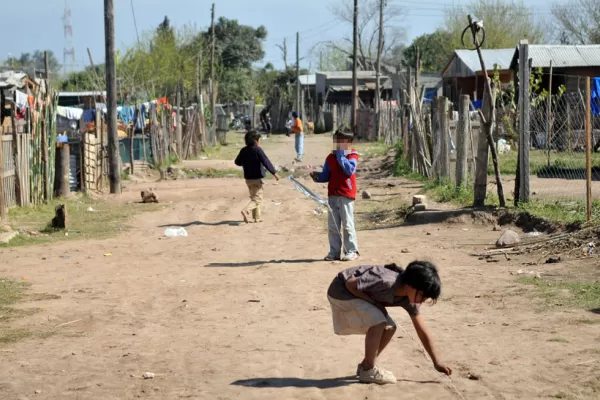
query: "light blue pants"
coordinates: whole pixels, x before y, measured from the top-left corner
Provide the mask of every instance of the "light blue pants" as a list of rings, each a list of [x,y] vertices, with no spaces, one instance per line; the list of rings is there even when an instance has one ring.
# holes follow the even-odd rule
[[[303,156],[304,146],[304,135],[303,133],[301,134],[295,134],[295,148],[297,155],[297,159],[301,160]]]
[[[354,253],[358,253],[358,245],[354,222],[354,200],[340,196],[329,196],[328,203],[331,209],[328,214],[328,234],[330,249],[328,255],[337,258]],[[342,234],[344,247],[342,250]]]

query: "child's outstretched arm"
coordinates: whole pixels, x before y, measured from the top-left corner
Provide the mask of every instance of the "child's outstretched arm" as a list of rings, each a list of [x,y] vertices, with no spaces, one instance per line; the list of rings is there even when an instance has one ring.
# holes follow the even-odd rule
[[[278,180],[280,179],[274,167],[264,152],[261,148],[258,148],[258,152],[259,158],[264,167]]]
[[[357,154],[355,157],[353,153],[348,157],[346,157],[343,150],[336,150],[336,158],[339,164],[342,168],[344,172],[348,177],[352,175],[356,172],[357,166]]]
[[[433,362],[435,369],[439,372],[443,373],[447,375],[451,375],[452,371],[450,367],[443,365],[440,361],[436,353],[431,336],[428,330],[425,326],[423,317],[420,314],[415,316],[410,316],[416,331],[419,338]]]

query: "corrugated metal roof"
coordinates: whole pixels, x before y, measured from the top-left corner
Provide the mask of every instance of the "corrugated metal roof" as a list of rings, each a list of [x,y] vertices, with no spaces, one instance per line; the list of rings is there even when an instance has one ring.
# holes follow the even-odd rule
[[[17,71],[5,71],[0,73],[0,88],[12,88],[14,87],[18,89],[22,88],[25,85],[23,81],[27,74],[23,72]]]
[[[84,92],[59,92],[59,97],[82,97],[101,96],[106,96],[106,91],[101,91],[103,92],[97,91],[88,91]]]
[[[540,67],[545,68],[549,68],[551,60],[553,66],[558,68],[581,67],[600,67],[600,45],[529,45],[529,56],[532,60],[532,67],[536,68]],[[516,69],[518,65],[519,50],[518,46],[513,53],[511,68]]]
[[[465,50],[455,50],[454,54],[450,61],[441,73],[445,77],[464,77],[473,76],[482,71],[480,62],[477,51]],[[514,53],[514,49],[482,49],[482,56],[488,71],[494,70],[494,65],[498,65],[498,69],[505,70],[510,68]]]
[[[352,71],[324,71],[319,73],[326,74],[327,79],[352,79]],[[360,79],[370,79],[368,78],[376,79],[376,71],[357,71],[357,78]],[[383,73],[382,76],[383,78]]]

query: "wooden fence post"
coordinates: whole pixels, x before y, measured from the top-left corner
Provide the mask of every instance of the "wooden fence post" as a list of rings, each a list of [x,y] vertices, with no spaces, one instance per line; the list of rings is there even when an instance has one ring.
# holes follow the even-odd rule
[[[519,201],[524,202],[529,201],[530,191],[529,177],[530,173],[529,155],[530,149],[530,106],[529,83],[530,72],[529,65],[529,49],[527,40],[522,40],[519,45],[519,113],[520,117],[519,122],[519,156],[518,160],[519,168]]]
[[[55,182],[55,195],[58,197],[67,197],[70,193],[70,181],[69,177],[70,165],[70,149],[68,143],[59,143],[57,146],[56,169]]]
[[[482,120],[480,123],[480,131],[477,143],[477,152],[475,166],[474,201],[474,207],[484,207],[487,194],[488,172],[489,151],[490,147],[486,133],[487,123]],[[483,100],[485,109],[489,109],[492,105],[490,104],[487,84],[484,88],[484,93]],[[491,115],[491,112],[483,111],[483,115]]]
[[[21,194],[22,193],[21,186],[21,172],[19,156],[18,135],[17,129],[16,114],[16,104],[13,102],[11,105],[11,114],[12,136],[12,142],[13,154],[15,177],[15,188],[16,200],[17,206],[22,207],[23,205],[23,200]]]
[[[440,154],[439,173],[442,178],[450,178],[450,146],[448,133],[449,129],[448,110],[449,106],[448,99],[444,97],[440,97],[438,100],[439,126]]]
[[[440,176],[440,145],[441,147],[440,138],[440,130],[439,105],[441,97],[434,97],[431,103],[431,130],[432,166],[432,171],[433,175],[437,180]]]
[[[469,112],[470,100],[469,95],[461,95],[459,105],[459,118],[457,130],[457,145],[456,168],[456,186],[459,188],[467,184],[467,176],[468,166],[467,161],[469,126]]]
[[[591,80],[589,76],[586,76],[586,101],[585,124],[586,148],[586,216],[587,222],[590,222],[592,218],[592,145],[592,134],[591,111]]]
[[[4,172],[4,157],[2,136],[3,132],[2,128],[0,126],[0,221],[7,220],[7,206],[5,201]]]

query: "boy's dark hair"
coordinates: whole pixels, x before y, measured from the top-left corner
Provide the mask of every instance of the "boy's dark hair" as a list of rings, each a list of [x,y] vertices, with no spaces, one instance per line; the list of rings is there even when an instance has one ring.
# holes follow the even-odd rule
[[[347,140],[351,142],[354,140],[354,134],[349,130],[345,128],[341,128],[337,130],[336,130],[334,134],[334,139],[340,139]]]
[[[253,146],[259,141],[261,137],[259,133],[255,130],[250,130],[252,131],[248,131],[245,135],[245,142],[247,146]]]
[[[431,299],[435,304],[441,293],[441,282],[437,268],[434,264],[426,261],[412,261],[404,270],[395,264],[385,265],[385,268],[392,270],[401,274],[400,278],[403,284],[413,287],[419,293],[426,299]]]

